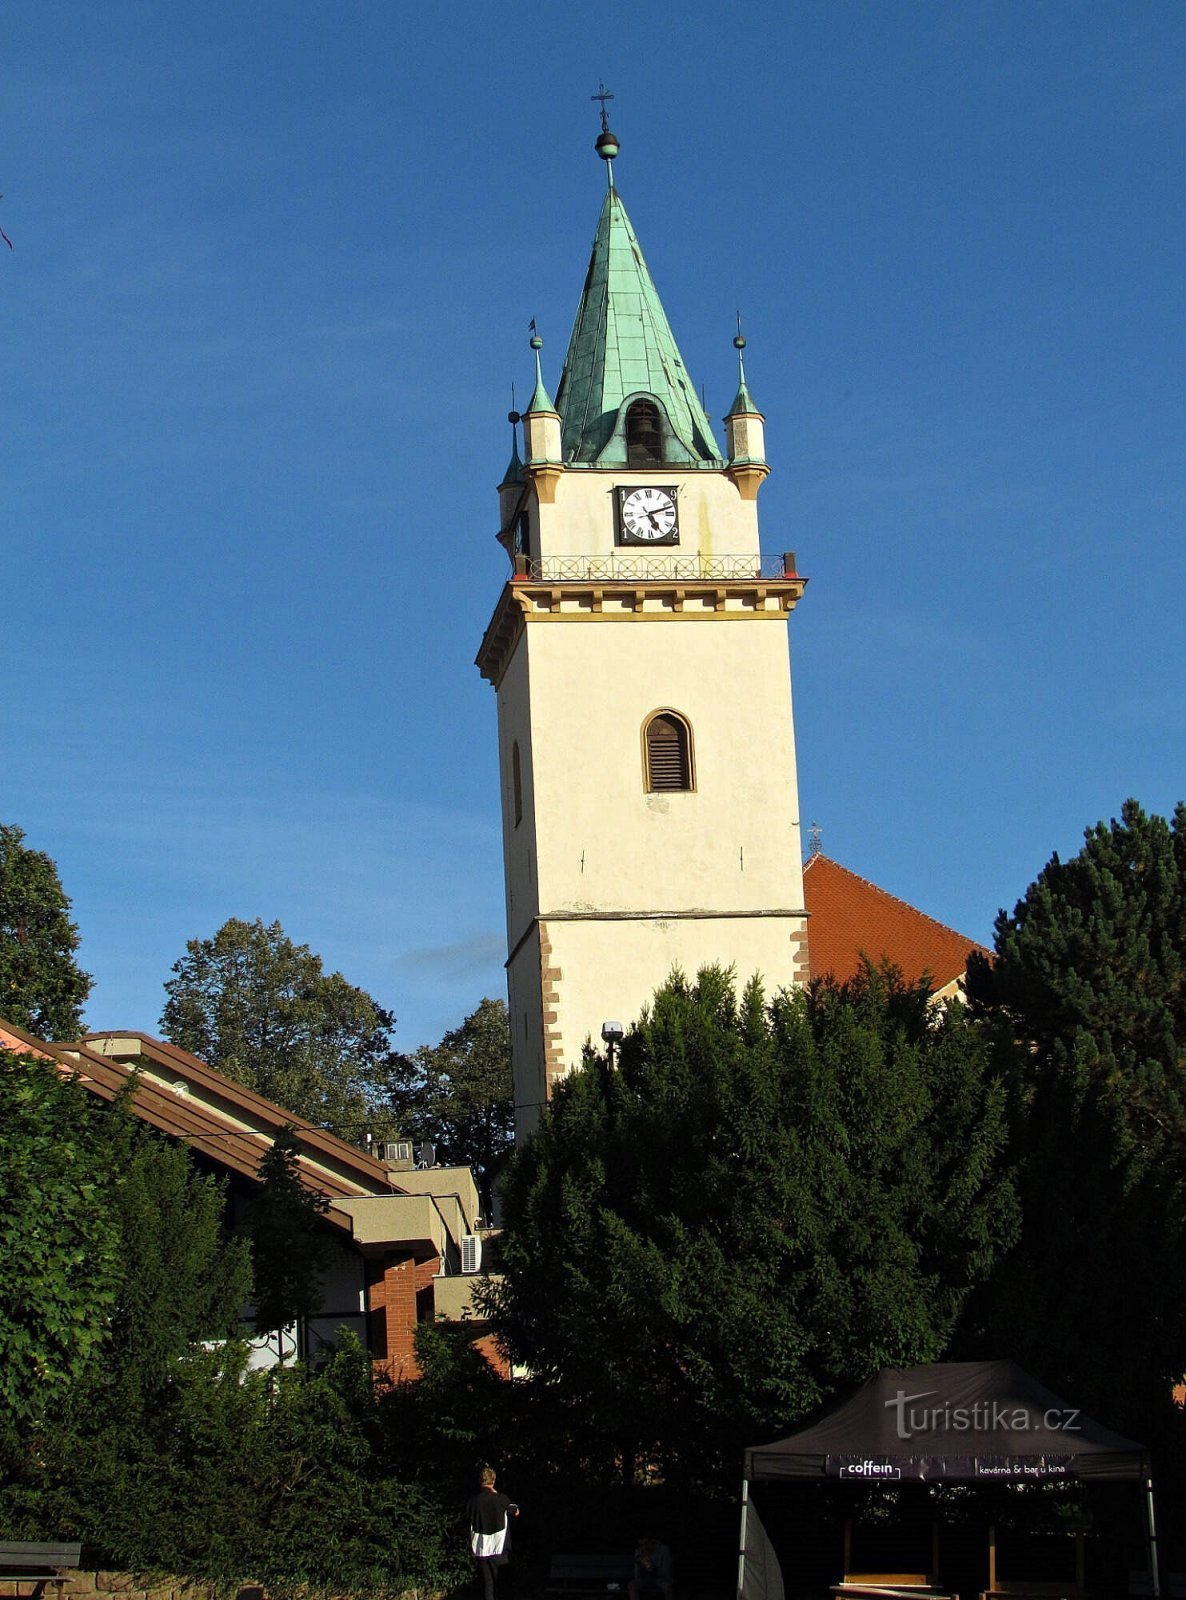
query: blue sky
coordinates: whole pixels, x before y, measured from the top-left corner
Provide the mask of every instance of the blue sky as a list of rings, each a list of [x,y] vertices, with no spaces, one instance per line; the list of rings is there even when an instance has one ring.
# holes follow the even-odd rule
[[[1178,1],[813,0],[811,4],[470,4],[9,0],[0,105],[0,273],[0,574],[8,620],[2,643],[0,814],[58,861],[95,981],[89,1025],[156,1029],[171,964],[231,915],[274,920],[397,1013],[403,1046],[434,1039],[502,984],[503,926],[494,697],[471,663],[503,578],[494,489],[509,452],[509,385],[529,386],[528,320],[538,319],[555,387],[603,191],[592,90],[610,84],[620,187],[686,361],[716,420],[733,394],[733,314],[741,307],[773,471],[759,501],[767,549],[794,549],[812,581],[791,625],[802,809],[834,858],[982,941],[1044,863],[1131,794],[1160,812],[1184,795],[1186,324],[1186,8]]]

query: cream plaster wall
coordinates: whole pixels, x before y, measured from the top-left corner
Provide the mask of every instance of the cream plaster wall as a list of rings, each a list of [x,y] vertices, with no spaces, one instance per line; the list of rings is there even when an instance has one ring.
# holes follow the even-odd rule
[[[553,503],[533,506],[533,523],[538,515],[538,530],[533,524],[532,551],[544,557],[605,554],[619,547],[615,546],[616,512],[615,485],[677,487],[680,541],[678,546],[655,545],[656,552],[716,555],[759,555],[759,537],[755,502],[742,499],[733,483],[723,473],[667,465],[648,471],[614,472],[569,468],[559,477]],[[632,554],[647,547],[625,546]]]
[[[554,959],[564,976],[558,986],[557,1021],[565,1043],[565,1068],[578,1066],[586,1037],[601,1051],[601,1025],[607,1020],[618,1020],[628,1029],[675,967],[692,980],[701,966],[712,963],[735,968],[739,986],[759,974],[769,995],[793,984],[798,943],[806,918],[769,915],[742,918],[662,919],[639,921],[547,921]]]
[[[544,1051],[543,1008],[539,940],[535,924],[531,922],[527,935],[508,963],[508,992],[514,1085],[516,1139],[520,1139],[535,1127],[547,1098],[547,1082]]]
[[[776,613],[530,618],[520,645],[530,661],[530,739],[536,836],[534,897],[521,881],[515,885],[519,907],[535,898],[543,916],[556,911],[801,911],[803,904],[790,674],[785,617]],[[662,708],[681,712],[693,730],[694,792],[649,794],[645,791],[642,740],[645,721]]]
[[[778,592],[743,586],[719,594],[694,584],[685,598],[657,584],[638,591],[558,591],[538,602],[524,590],[525,613],[497,689],[508,943],[508,983],[519,1136],[535,1126],[552,1079],[578,1064],[586,1036],[598,1043],[604,1019],[632,1022],[675,965],[691,976],[706,962],[734,965],[741,982],[760,972],[772,990],[794,981],[805,921],[786,615]],[[538,557],[603,555],[615,550],[617,484],[677,486],[679,546],[655,546],[656,554],[759,557],[757,508],[724,473],[666,465],[650,470],[567,469],[557,476],[551,503],[529,492],[530,552]],[[694,791],[648,795],[644,782],[643,727],[654,711],[679,711],[693,728]],[[513,751],[518,744],[523,810],[519,823],[514,817]]]
[[[805,926],[790,674],[785,615],[775,610],[529,614],[498,692],[510,960],[508,974],[519,1132],[528,1132],[538,1119],[550,1076],[578,1065],[586,1035],[599,1041],[601,1022],[613,1016],[629,1024],[676,964],[690,975],[708,961],[734,965],[742,981],[759,972],[773,989],[793,981],[797,937]],[[693,729],[694,791],[648,795],[644,781],[643,727],[660,708],[680,711]],[[511,749],[519,742],[524,817],[514,825]],[[550,949],[541,950],[536,928],[541,924]]]
[[[497,692],[500,772],[504,850],[505,903],[508,949],[512,948],[536,910],[535,852],[536,832],[536,809],[534,799],[534,772],[530,712],[528,652],[520,640]],[[518,823],[515,819],[513,780],[514,748],[518,745],[523,812]]]

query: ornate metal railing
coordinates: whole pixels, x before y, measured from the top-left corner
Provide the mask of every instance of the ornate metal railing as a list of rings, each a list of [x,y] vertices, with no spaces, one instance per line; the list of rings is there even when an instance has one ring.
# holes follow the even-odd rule
[[[796,576],[794,553],[748,555],[710,555],[698,552],[616,550],[608,554],[548,557],[540,560],[519,556],[514,561],[515,577],[551,583],[580,582],[697,581],[721,581],[755,579],[782,579]]]

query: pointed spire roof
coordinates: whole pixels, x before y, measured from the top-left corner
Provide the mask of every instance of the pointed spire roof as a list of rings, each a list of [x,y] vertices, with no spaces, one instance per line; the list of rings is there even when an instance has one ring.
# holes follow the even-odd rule
[[[543,346],[543,341],[538,334],[533,332],[530,344],[534,354],[536,383],[533,394],[524,415],[532,415],[542,413],[554,415],[557,410],[548,394],[542,375],[540,352]]]
[[[744,366],[744,352],[747,342],[740,332],[740,315],[738,319],[739,331],[733,342],[738,352],[739,382],[738,391],[726,416],[751,415],[761,416],[760,412],[753,401],[748,389]]]
[[[566,461],[593,463],[601,457],[616,433],[622,401],[638,392],[655,397],[665,410],[671,429],[690,462],[717,465],[722,461],[709,424],[679,352],[626,210],[613,185],[612,180],[599,217],[590,263],[555,402],[563,420],[563,454]]]

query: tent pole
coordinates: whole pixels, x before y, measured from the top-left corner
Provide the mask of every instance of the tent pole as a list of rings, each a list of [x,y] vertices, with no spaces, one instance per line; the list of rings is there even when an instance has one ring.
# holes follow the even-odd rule
[[[737,1587],[738,1600],[741,1600],[744,1590],[748,1508],[748,1479],[743,1477],[741,1492],[741,1500]]]
[[[1153,1483],[1151,1475],[1147,1473],[1145,1477],[1145,1504],[1149,1565],[1153,1600],[1159,1600],[1161,1592],[1160,1585],[1158,1548]]]

